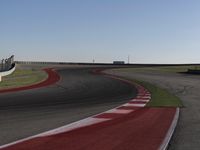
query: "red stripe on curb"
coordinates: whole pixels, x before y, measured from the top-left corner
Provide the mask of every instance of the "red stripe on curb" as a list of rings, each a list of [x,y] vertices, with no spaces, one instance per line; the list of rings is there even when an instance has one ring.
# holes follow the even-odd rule
[[[104,118],[109,119],[110,118],[115,119],[121,117],[123,117],[125,115],[123,114],[109,113],[104,113],[102,114],[94,117],[97,118]]]
[[[174,115],[177,108],[143,108],[135,112],[127,115],[116,119],[93,125],[68,132],[50,136],[40,137],[17,144],[3,149],[4,150],[67,150],[109,150],[113,149],[118,150],[128,150],[132,149],[149,150],[153,150],[158,149],[162,141],[165,137],[166,133],[170,126]]]
[[[135,99],[145,100],[149,100],[150,98],[137,97]]]
[[[138,101],[131,101],[128,103],[133,104],[146,104],[148,102]]]
[[[121,106],[117,108],[120,109],[131,110],[135,110],[140,109],[142,108],[131,106]]]
[[[0,90],[0,93],[15,92],[24,90],[35,89],[33,88],[38,88],[50,85],[55,83],[60,80],[60,77],[57,72],[50,68],[46,68],[48,69],[42,69],[48,74],[48,78],[46,80],[39,83],[33,85],[20,87],[8,89]]]

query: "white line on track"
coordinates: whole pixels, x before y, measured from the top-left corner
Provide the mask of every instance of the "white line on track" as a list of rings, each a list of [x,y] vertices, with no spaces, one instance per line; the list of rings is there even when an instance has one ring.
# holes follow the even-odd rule
[[[180,108],[176,108],[176,112],[174,116],[173,120],[169,129],[165,137],[165,138],[160,146],[158,150],[166,150],[172,137],[172,136],[177,125],[179,116]]]
[[[118,109],[113,109],[105,112],[106,113],[110,113],[123,114],[127,114],[133,112],[134,110]]]

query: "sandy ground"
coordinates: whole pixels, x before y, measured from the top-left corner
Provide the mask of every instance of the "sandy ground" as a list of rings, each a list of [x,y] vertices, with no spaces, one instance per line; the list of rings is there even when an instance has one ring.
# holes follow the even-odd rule
[[[166,89],[172,93],[178,96],[182,101],[184,105],[184,108],[181,108],[180,116],[177,128],[169,146],[169,150],[199,150],[200,146],[200,141],[199,143],[200,135],[200,76],[190,75],[171,73],[162,73],[146,71],[140,72],[117,71],[107,71],[107,72],[118,75],[128,77],[135,79],[138,79],[150,82],[158,86]]]

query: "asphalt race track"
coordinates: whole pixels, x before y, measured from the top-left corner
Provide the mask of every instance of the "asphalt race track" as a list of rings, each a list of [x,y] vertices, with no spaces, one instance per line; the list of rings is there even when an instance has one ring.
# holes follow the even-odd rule
[[[197,75],[189,75],[177,73],[157,72],[147,71],[130,73],[125,71],[124,72],[112,71],[108,71],[108,72],[113,74],[136,79],[146,81],[158,86],[166,89],[177,96],[182,100],[184,106],[185,107],[180,109],[180,115],[176,130],[174,134],[168,149],[171,150],[199,150],[200,146],[200,141],[199,143],[200,135],[200,128],[199,130],[200,122],[200,98],[199,100],[200,94],[200,83],[199,85],[200,77]]]
[[[31,136],[52,129],[65,125],[70,123],[107,110],[117,106],[124,103],[136,95],[136,89],[132,86],[117,80],[113,79],[100,75],[91,73],[91,69],[87,68],[66,68],[57,70],[62,80],[53,85],[41,88],[34,89],[9,93],[0,93],[0,145],[6,144],[11,142]]]

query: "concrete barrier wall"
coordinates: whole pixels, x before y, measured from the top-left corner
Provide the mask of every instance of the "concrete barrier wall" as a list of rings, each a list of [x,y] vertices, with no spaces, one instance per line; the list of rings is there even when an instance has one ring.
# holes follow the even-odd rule
[[[117,66],[122,67],[120,66],[127,67],[158,67],[173,66],[189,66],[187,67],[194,66],[199,66],[200,64],[140,64],[136,63],[132,64],[121,64],[105,63],[88,63],[72,62],[50,62],[34,61],[15,61],[16,64],[24,64],[35,65],[39,64],[40,66],[40,64],[55,65],[102,65],[113,66]]]
[[[12,74],[15,70],[16,69],[16,65],[14,63],[13,66],[10,70],[6,71],[0,72],[0,83],[2,81],[2,77],[5,76]]]

